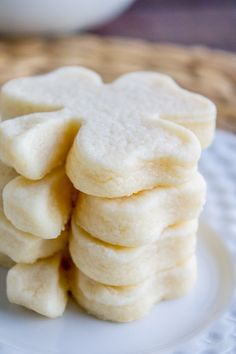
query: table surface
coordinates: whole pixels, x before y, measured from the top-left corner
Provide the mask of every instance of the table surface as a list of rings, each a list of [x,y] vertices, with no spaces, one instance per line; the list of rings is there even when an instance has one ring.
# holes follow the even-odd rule
[[[137,0],[129,10],[114,20],[90,32],[102,35],[109,35],[133,37],[147,39],[162,42],[168,42],[186,44],[201,44],[216,48],[219,48],[227,50],[236,51],[236,0],[153,0]]]

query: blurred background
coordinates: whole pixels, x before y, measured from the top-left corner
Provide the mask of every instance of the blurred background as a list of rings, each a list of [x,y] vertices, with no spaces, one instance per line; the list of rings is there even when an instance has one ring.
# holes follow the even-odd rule
[[[229,50],[236,50],[236,0],[152,0],[137,0],[128,10],[127,12],[116,19],[94,30],[93,33],[97,33],[101,35],[111,35],[126,36],[146,39],[154,41],[168,42],[186,44],[201,44],[217,48]]]
[[[25,0],[0,0],[0,33],[19,35],[23,33],[27,35],[43,34],[50,35],[63,35],[80,31],[84,31],[105,36],[119,36],[140,38],[155,41],[189,44],[200,44],[228,50],[236,50],[236,0],[132,0],[43,0],[39,1]]]

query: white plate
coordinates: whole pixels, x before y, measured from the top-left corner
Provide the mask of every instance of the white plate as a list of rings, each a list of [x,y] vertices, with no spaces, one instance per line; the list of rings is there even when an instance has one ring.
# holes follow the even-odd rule
[[[208,201],[203,218],[217,230],[219,235],[205,226],[201,226],[199,233],[198,251],[198,260],[199,274],[197,284],[190,294],[178,300],[162,302],[154,307],[150,314],[141,320],[130,324],[117,324],[100,321],[84,313],[71,301],[65,314],[61,319],[48,320],[22,308],[9,304],[5,294],[5,271],[1,270],[0,275],[0,354],[79,354],[155,354],[159,353],[192,354],[211,354],[224,353],[231,354],[236,353],[236,284],[234,275],[236,266],[236,136],[223,132],[218,132],[213,147],[205,152],[200,167],[206,178],[209,186],[209,192]]]

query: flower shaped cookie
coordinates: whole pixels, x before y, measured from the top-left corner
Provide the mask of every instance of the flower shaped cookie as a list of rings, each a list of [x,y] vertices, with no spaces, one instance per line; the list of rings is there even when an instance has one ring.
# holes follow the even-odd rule
[[[37,180],[43,177],[55,167],[66,161],[66,171],[75,188],[88,194],[110,198],[130,195],[139,191],[152,188],[158,185],[175,185],[189,180],[195,172],[200,153],[200,143],[204,147],[211,143],[215,122],[215,106],[208,99],[181,89],[174,81],[165,75],[154,73],[133,73],[122,76],[111,84],[104,84],[95,72],[79,67],[67,67],[42,76],[18,79],[9,82],[2,88],[1,99],[2,116],[5,121],[0,124],[0,157],[4,163],[15,168],[17,172],[29,179]]]

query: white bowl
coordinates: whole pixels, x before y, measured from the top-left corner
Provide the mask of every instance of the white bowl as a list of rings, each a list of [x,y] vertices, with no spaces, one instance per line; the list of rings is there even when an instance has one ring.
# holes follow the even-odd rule
[[[120,13],[135,0],[0,0],[0,32],[8,34],[64,34],[79,30],[84,30],[102,23],[107,20]]]

